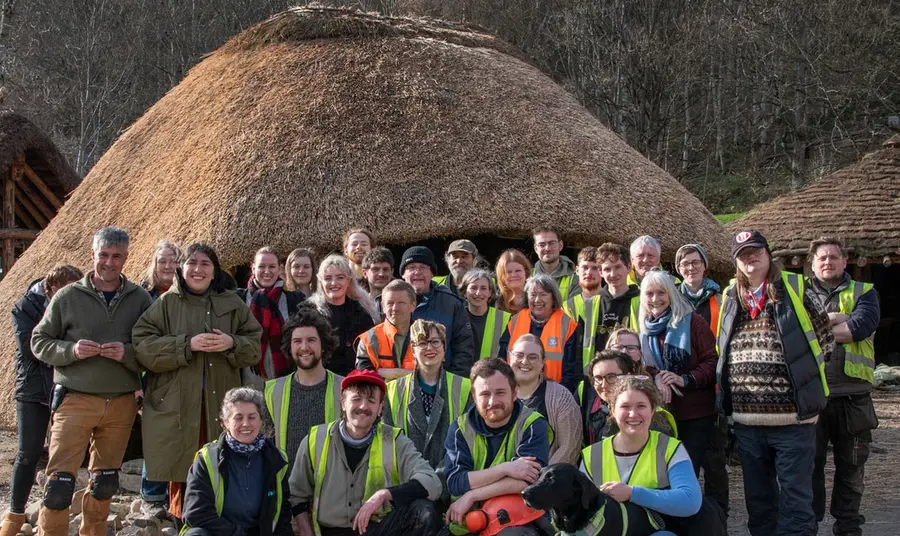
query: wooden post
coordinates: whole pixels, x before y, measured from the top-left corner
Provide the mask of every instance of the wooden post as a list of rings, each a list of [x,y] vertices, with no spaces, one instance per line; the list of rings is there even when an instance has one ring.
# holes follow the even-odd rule
[[[4,180],[4,188],[2,218],[3,228],[10,229],[15,226],[15,183],[13,179],[14,170],[10,169],[5,175]],[[3,239],[3,276],[5,277],[11,269],[15,261],[14,239],[7,237]]]

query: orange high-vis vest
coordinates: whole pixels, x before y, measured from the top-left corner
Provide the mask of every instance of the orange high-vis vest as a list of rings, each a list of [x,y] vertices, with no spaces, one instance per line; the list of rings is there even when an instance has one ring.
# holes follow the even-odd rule
[[[551,315],[544,327],[540,337],[545,351],[544,378],[558,382],[562,381],[563,361],[564,351],[566,343],[576,330],[577,322],[567,315],[563,309],[557,309]],[[530,311],[526,308],[512,317],[507,328],[510,334],[507,356],[508,361],[511,361],[510,353],[514,344],[520,336],[530,332],[531,322]]]
[[[380,368],[400,368],[412,370],[416,367],[411,345],[408,344],[401,364],[397,364],[394,351],[394,338],[397,331],[395,326],[386,321],[372,328],[360,336],[360,341],[367,353],[372,364],[376,370]]]
[[[720,305],[716,297],[716,295],[712,295],[709,300],[710,314],[710,327],[713,334],[716,334],[718,329],[720,309]]]

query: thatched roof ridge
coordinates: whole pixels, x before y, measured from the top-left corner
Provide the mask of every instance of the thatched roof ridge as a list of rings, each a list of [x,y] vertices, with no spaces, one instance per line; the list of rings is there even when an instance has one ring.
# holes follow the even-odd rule
[[[80,178],[50,138],[28,119],[10,110],[0,110],[0,170],[7,171],[20,154],[25,153],[27,162],[41,177],[61,200],[79,184]]]
[[[759,229],[767,236],[775,253],[787,256],[800,255],[814,239],[824,236],[835,236],[843,239],[855,257],[867,257],[880,259],[884,256],[900,256],[900,133],[885,141],[881,148],[866,155],[857,163],[837,171],[797,191],[783,195],[759,206],[743,217],[727,225],[733,231],[752,228]]]
[[[397,19],[340,10],[340,17],[379,29],[372,35],[285,40],[293,22],[308,30],[320,16],[325,26],[336,18],[334,10],[295,9],[247,30],[194,67],[183,80],[130,127],[101,158],[56,217],[0,283],[0,308],[8,309],[30,281],[60,261],[87,268],[92,233],[102,225],[117,224],[133,235],[127,273],[134,278],[148,261],[156,241],[165,237],[183,244],[202,239],[215,246],[225,267],[248,263],[256,249],[268,243],[284,254],[300,245],[339,250],[342,233],[354,225],[372,228],[381,243],[408,244],[434,237],[463,237],[487,234],[526,239],[531,228],[550,222],[560,228],[568,245],[597,245],[607,240],[626,243],[642,233],[657,236],[664,245],[663,258],[670,261],[679,245],[699,240],[708,246],[713,268],[729,267],[730,240],[724,228],[683,186],[612,133],[555,82],[494,38],[430,20]],[[8,317],[0,317],[0,355],[12,357],[13,346]],[[11,372],[0,374],[0,390],[11,385]],[[9,423],[14,412],[0,412],[0,425]],[[402,28],[398,34],[378,33],[389,27]]]
[[[446,43],[469,47],[490,48],[526,61],[527,57],[518,49],[490,34],[485,29],[473,24],[458,23],[430,18],[394,17],[373,13],[367,13],[345,8],[310,4],[305,6],[291,8],[249,28],[229,41],[219,49],[219,53],[234,53],[275,44],[292,43],[322,39],[371,39],[391,37],[409,39],[435,39]]]

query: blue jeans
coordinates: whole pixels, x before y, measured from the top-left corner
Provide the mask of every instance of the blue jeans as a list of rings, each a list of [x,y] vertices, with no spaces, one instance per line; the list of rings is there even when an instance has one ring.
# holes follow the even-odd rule
[[[779,426],[747,426],[735,423],[734,432],[738,439],[744,482],[745,500],[748,513],[748,528],[752,536],[815,536],[817,529],[816,517],[813,511],[812,479],[816,449],[816,430],[814,424]]]
[[[147,480],[146,464],[145,463],[142,469],[141,488],[141,497],[145,502],[156,503],[168,503],[168,482],[160,482]]]

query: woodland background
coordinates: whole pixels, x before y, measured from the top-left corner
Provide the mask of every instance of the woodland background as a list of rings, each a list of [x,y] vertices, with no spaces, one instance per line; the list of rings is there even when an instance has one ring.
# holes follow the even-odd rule
[[[859,158],[900,126],[900,0],[361,0],[329,2],[387,14],[427,16],[476,24],[514,44],[632,146],[677,177],[716,214],[740,213],[758,202],[804,184]],[[84,175],[124,129],[184,77],[189,69],[234,34],[298,2],[273,0],[0,0],[0,104],[24,114],[52,136],[80,175]]]

